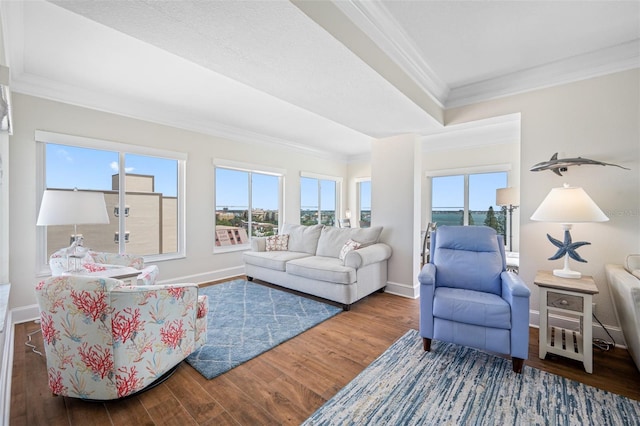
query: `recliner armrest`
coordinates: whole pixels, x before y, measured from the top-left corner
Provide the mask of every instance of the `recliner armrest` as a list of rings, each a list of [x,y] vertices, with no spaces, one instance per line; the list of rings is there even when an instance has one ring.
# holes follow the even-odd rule
[[[435,282],[436,268],[434,264],[428,263],[423,266],[423,268],[419,274],[418,279],[421,285],[429,285],[433,286]]]
[[[502,288],[502,298],[509,302],[513,297],[524,297],[529,298],[531,292],[520,276],[513,272],[507,271],[501,272]]]
[[[371,264],[383,261],[389,259],[392,253],[391,247],[384,243],[377,243],[355,250],[348,252],[345,258],[344,263],[345,266],[352,267],[356,269]]]

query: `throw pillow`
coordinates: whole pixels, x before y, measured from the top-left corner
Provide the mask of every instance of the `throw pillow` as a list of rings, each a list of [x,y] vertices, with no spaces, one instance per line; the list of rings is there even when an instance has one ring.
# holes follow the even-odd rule
[[[289,234],[283,234],[281,235],[276,235],[270,236],[266,238],[266,251],[288,251],[288,246]]]
[[[356,250],[361,247],[361,244],[351,239],[350,239],[345,242],[345,243],[342,248],[339,255],[339,259],[344,262],[345,258],[349,251]]]

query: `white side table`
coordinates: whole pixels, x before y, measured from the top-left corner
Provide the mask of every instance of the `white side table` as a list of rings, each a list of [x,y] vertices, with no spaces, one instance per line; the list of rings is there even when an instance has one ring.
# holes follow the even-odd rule
[[[592,296],[599,292],[592,277],[583,275],[580,279],[568,279],[555,276],[549,271],[538,271],[535,278],[534,282],[539,288],[540,319],[539,342],[539,357],[543,360],[548,352],[583,362],[584,367],[587,373],[592,373]],[[567,317],[577,318],[580,324],[579,331],[565,329],[549,325],[548,315],[554,313]]]

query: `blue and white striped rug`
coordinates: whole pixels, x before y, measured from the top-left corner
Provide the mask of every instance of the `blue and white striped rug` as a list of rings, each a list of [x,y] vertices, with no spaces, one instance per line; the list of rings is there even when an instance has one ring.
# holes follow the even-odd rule
[[[422,340],[417,331],[410,330],[345,387],[306,420],[304,425],[556,425],[640,425],[640,402],[557,376],[525,365],[522,375],[513,373],[510,360],[461,346],[433,341],[431,353],[422,350]]]

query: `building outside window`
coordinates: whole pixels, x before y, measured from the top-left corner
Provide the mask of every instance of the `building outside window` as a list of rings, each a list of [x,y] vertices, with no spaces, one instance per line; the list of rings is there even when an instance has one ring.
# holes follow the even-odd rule
[[[341,183],[340,178],[326,178],[307,176],[303,175],[300,179],[301,196],[300,219],[300,224],[305,225],[323,224],[329,226],[335,226],[336,224],[339,187]]]
[[[182,197],[180,182],[184,181],[184,165],[187,157],[183,154],[131,146],[123,144],[44,132],[38,132],[36,136],[40,147],[39,161],[43,166],[42,189],[99,191],[103,192],[110,224],[77,226],[78,234],[82,236],[86,247],[96,251],[127,253],[145,256],[145,260],[172,258],[184,255]],[[45,234],[39,239],[42,243],[42,260],[45,264],[50,255],[61,248],[69,246],[74,239],[73,225],[46,226],[41,232]],[[127,238],[118,237],[123,231]],[[126,214],[119,214],[121,206]]]
[[[247,170],[216,166],[215,171],[215,247],[224,247],[241,246],[249,244],[250,236],[270,236],[278,233],[280,213],[282,206],[282,175],[251,170]]]
[[[431,177],[432,200],[431,205],[431,222],[436,222],[437,226],[448,225],[486,225],[495,229],[500,235],[505,235],[506,211],[501,207],[496,205],[496,189],[507,187],[507,171],[494,172],[467,174],[461,174]]]

